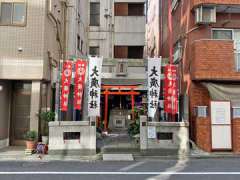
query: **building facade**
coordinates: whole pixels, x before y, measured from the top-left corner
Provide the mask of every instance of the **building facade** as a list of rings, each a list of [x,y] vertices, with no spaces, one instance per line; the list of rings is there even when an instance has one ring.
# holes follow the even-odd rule
[[[51,105],[54,101],[54,94],[51,90],[55,88],[56,74],[56,69],[61,59],[73,56],[86,55],[87,43],[86,36],[87,38],[87,16],[80,15],[81,10],[87,7],[87,1],[77,0],[73,1],[47,0],[0,0],[0,7],[1,11],[0,20],[0,105],[1,108],[0,113],[1,116],[0,121],[0,147],[11,145],[19,145],[23,143],[23,135],[28,130],[36,130],[40,135],[40,124],[38,114],[42,110],[51,108]]]
[[[124,120],[131,115],[134,108],[137,104],[142,102],[143,95],[146,96],[146,85],[145,62],[143,57],[145,44],[145,0],[99,0],[90,0],[89,7],[89,32],[88,36],[89,42],[89,54],[94,56],[96,55],[104,58],[103,62],[102,89],[103,93],[101,99],[101,121],[103,122],[105,130],[113,128],[117,126],[116,123],[111,121],[115,115],[122,114],[123,121],[119,123],[126,128],[128,123]],[[139,91],[139,96],[135,95],[129,91]],[[107,96],[108,91],[114,94]],[[124,96],[121,95],[122,91],[126,91]],[[118,90],[119,94],[115,92]]]
[[[184,111],[188,116],[190,124],[190,138],[195,142],[197,146],[204,150],[209,152],[222,150],[227,151],[239,152],[240,143],[239,138],[239,95],[240,80],[239,65],[239,33],[240,25],[238,20],[240,16],[240,1],[222,0],[223,1],[212,0],[176,0],[171,3],[172,11],[173,27],[174,63],[178,66],[180,82],[180,95],[188,99],[189,105]],[[168,58],[169,36],[167,26],[167,9],[168,5],[167,1],[163,0],[158,2],[162,4],[161,15],[161,30],[162,34],[161,39],[161,55]]]
[[[161,33],[160,35],[161,30],[160,26],[161,20],[160,18],[163,17],[160,15],[161,11],[161,5],[159,1],[154,1],[148,0],[147,3],[147,14],[146,33],[146,45],[145,54],[151,57],[157,56],[156,57],[160,56],[160,39]]]

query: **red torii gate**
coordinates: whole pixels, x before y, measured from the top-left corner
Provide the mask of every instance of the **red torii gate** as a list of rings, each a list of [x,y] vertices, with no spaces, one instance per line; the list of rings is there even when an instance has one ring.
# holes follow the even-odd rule
[[[139,95],[141,93],[134,90],[139,86],[135,85],[102,85],[102,89],[104,90],[101,94],[105,95],[105,101],[104,118],[104,131],[107,131],[108,125],[107,121],[108,113],[108,96],[111,95],[131,95],[132,114],[132,117],[134,117],[134,106],[135,102],[134,97],[135,95]],[[119,90],[117,91],[111,91],[112,88]],[[127,89],[131,89],[127,91],[121,91]]]

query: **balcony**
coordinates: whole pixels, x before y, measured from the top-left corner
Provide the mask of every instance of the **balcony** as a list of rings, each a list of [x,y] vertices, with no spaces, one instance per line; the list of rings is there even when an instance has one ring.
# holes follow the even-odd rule
[[[114,20],[115,22],[115,29],[114,27],[115,34],[115,38],[114,36],[115,41],[114,44],[117,45],[130,45],[132,46],[145,45],[145,16],[115,16]]]
[[[217,11],[221,12],[222,9],[225,13],[225,10],[227,10],[234,13],[234,11],[238,11],[239,13],[239,9],[233,8],[231,7],[234,6],[238,6],[240,5],[240,1],[238,0],[192,0],[191,3],[191,9],[192,9],[198,6],[203,5],[215,5],[213,4],[217,5]]]
[[[191,76],[193,80],[201,80],[228,81],[240,81],[240,53],[234,52],[234,48],[233,41],[227,40],[198,40],[193,43],[191,48],[193,51],[191,63]]]

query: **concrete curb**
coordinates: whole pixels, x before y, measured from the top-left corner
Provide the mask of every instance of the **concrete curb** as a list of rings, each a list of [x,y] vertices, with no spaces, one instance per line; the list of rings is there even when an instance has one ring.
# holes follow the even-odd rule
[[[0,156],[0,162],[7,161],[18,161],[41,162],[58,161],[71,161],[88,162],[92,162],[96,161],[101,160],[101,156],[97,155],[91,156],[69,156],[51,155],[45,155],[33,154],[35,155],[21,156],[20,157],[14,156]]]
[[[4,155],[0,155],[0,162],[7,161],[20,161],[39,162],[60,161],[67,161],[86,162],[90,162],[103,161],[102,158],[102,153],[101,153],[91,156],[71,156],[51,155],[40,155],[36,154],[32,155],[25,156],[27,155],[20,156],[16,156],[12,155],[8,156]],[[205,154],[191,154],[184,156],[172,155],[164,156],[144,155],[137,154],[133,154],[134,160],[135,161],[143,161],[141,160],[150,161],[171,160],[182,159],[207,159],[228,158],[240,158],[240,154],[225,153],[217,154],[207,153]]]

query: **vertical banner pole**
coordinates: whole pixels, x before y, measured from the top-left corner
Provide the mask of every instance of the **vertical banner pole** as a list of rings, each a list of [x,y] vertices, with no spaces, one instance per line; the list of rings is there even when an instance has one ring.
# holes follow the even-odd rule
[[[132,119],[135,120],[134,105],[135,107],[134,96],[132,93],[131,97],[132,111]]]
[[[107,124],[108,110],[108,92],[106,89],[105,100],[105,106],[104,119],[104,131],[107,131]]]
[[[61,113],[60,109],[61,99],[60,100],[61,94],[61,85],[60,87],[61,79],[61,69],[62,61],[64,60],[60,60],[58,64],[57,71],[57,79],[56,83],[55,96],[55,121],[61,121]]]

